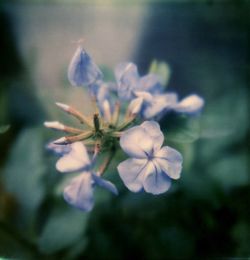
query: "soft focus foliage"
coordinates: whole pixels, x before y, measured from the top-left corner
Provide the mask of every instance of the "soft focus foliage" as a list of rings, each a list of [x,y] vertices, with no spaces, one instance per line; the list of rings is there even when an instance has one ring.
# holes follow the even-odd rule
[[[142,259],[204,259],[217,257],[230,258],[246,258],[250,256],[250,222],[249,203],[250,195],[249,172],[249,150],[247,146],[249,136],[248,89],[245,75],[250,65],[246,58],[249,26],[249,1],[230,1],[221,4],[214,1],[156,4],[152,1],[149,5],[149,15],[142,21],[145,26],[141,32],[135,31],[127,16],[134,18],[134,10],[142,8],[143,4],[138,7],[132,3],[123,6],[117,5],[97,6],[93,13],[88,4],[72,6],[48,5],[1,5],[0,12],[1,23],[0,120],[0,257],[24,259]],[[137,46],[133,46],[133,57],[125,57],[139,65],[140,75],[145,75],[148,70],[163,77],[167,90],[180,93],[182,98],[194,92],[205,98],[206,104],[200,117],[176,116],[174,111],[162,117],[160,123],[168,145],[177,149],[183,156],[183,170],[181,178],[172,184],[170,191],[156,197],[146,193],[131,193],[124,187],[116,169],[117,163],[128,159],[124,153],[118,153],[109,167],[110,181],[115,182],[121,194],[117,197],[99,187],[95,188],[95,207],[91,213],[83,213],[65,204],[61,195],[65,186],[75,174],[63,176],[54,169],[57,158],[44,147],[51,141],[51,133],[42,126],[44,118],[66,118],[53,105],[54,95],[62,102],[75,100],[83,110],[89,111],[88,99],[77,90],[70,90],[65,78],[67,67],[60,62],[61,78],[52,85],[33,75],[43,67],[38,61],[44,58],[39,51],[48,52],[52,47],[45,37],[40,43],[42,48],[36,49],[36,41],[30,41],[31,34],[23,32],[29,55],[21,51],[23,46],[16,35],[18,23],[24,27],[24,20],[16,20],[16,15],[23,12],[28,19],[28,25],[34,25],[38,33],[34,37],[49,35],[56,41],[54,52],[47,64],[50,78],[55,74],[50,63],[64,55],[69,61],[75,47],[69,44],[85,24],[81,17],[87,21],[93,21],[103,16],[103,25],[107,20],[110,26],[123,24],[122,30],[109,34],[107,38],[91,39],[96,56],[107,50],[110,59],[120,61],[114,50],[112,58],[108,50],[115,46],[123,46],[125,38],[133,34],[137,34]],[[97,28],[85,28],[84,35],[88,39],[94,33],[108,33],[101,30],[102,25],[98,24]],[[106,81],[114,79],[111,68],[100,66]],[[48,12],[55,26],[50,28],[43,14]],[[61,47],[67,45],[71,46],[69,52],[61,53]],[[70,36],[62,33],[76,29]],[[109,8],[116,12],[109,16]],[[63,34],[63,41],[57,38]],[[106,57],[102,63],[109,62]]]

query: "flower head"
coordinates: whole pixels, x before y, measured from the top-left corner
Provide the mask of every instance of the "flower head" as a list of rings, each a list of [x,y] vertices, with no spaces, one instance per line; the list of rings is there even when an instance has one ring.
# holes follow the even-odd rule
[[[118,194],[116,187],[112,183],[108,181],[103,179],[95,173],[92,169],[92,163],[89,157],[85,146],[80,142],[76,142],[71,145],[71,150],[66,154],[58,160],[56,166],[57,170],[63,173],[68,172],[80,172],[80,174],[72,179],[66,186],[64,189],[64,199],[70,204],[84,211],[89,211],[93,208],[94,204],[94,189],[96,185],[104,188],[110,191],[115,194]]]
[[[124,132],[120,140],[120,144],[122,148],[131,158],[128,159],[122,162],[118,165],[118,172],[125,185],[133,192],[138,192],[144,189],[146,192],[154,194],[160,194],[168,190],[171,184],[171,179],[179,179],[182,167],[182,157],[180,153],[171,147],[166,146],[162,147],[164,141],[164,137],[157,122],[151,121],[146,121],[139,126],[134,127]]]

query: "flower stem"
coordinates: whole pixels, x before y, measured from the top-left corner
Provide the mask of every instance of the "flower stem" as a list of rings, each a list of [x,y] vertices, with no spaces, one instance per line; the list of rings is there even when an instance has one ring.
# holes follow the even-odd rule
[[[115,152],[115,148],[112,148],[108,155],[105,159],[104,161],[99,168],[97,172],[98,175],[101,176],[106,171],[109,166],[111,162],[114,157],[116,150]]]

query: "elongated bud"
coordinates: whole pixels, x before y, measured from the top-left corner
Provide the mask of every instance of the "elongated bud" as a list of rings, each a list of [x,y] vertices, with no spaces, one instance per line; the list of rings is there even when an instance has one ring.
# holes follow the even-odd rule
[[[136,116],[138,115],[134,114],[132,115],[124,121],[121,125],[117,127],[117,131],[120,131],[124,129],[129,126],[129,125],[133,123],[133,122],[136,118]]]
[[[57,121],[52,121],[54,122],[44,122],[44,125],[48,128],[56,130],[63,131],[69,133],[75,134],[79,134],[83,132],[84,131],[77,128],[75,128],[68,126],[64,125]]]
[[[60,108],[65,111],[68,112],[69,111],[69,107],[71,106],[58,102],[54,103]]]
[[[123,132],[112,132],[111,136],[120,138]]]
[[[115,105],[114,111],[112,117],[112,125],[116,126],[118,122],[119,118],[120,110],[120,102],[116,102]]]
[[[143,103],[143,98],[139,97],[131,101],[128,107],[126,114],[126,118],[128,118],[139,113],[141,110]]]
[[[104,99],[103,105],[103,109],[104,117],[106,120],[107,121],[110,123],[111,123],[112,118],[110,105],[107,99],[105,101]]]
[[[91,128],[93,128],[93,123],[85,116],[80,112],[74,108],[65,104],[57,102],[55,104],[64,111],[78,119],[81,123],[85,124]]]
[[[79,46],[76,51],[69,65],[68,70],[68,78],[72,86],[82,86],[87,85],[87,86],[92,84],[96,81],[102,78],[102,73],[98,67],[92,60],[91,58],[81,46]]]
[[[48,128],[55,129],[55,130],[59,130],[63,131],[64,129],[64,125],[57,121],[47,122],[49,121],[45,122],[44,121],[44,126]]]
[[[82,141],[89,138],[93,135],[93,132],[91,131],[86,131],[81,134],[73,136],[66,136],[58,139],[53,142],[56,144],[63,145],[73,143],[78,141]]]
[[[66,137],[62,137],[58,139],[53,142],[54,144],[63,145],[68,144],[67,139],[66,141]]]

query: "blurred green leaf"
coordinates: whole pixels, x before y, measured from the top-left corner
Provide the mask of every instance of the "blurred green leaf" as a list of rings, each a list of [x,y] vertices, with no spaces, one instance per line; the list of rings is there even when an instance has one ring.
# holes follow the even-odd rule
[[[0,126],[0,134],[2,134],[6,132],[6,130],[7,132],[10,127],[10,125],[2,125],[4,126]]]
[[[165,137],[167,141],[175,142],[180,143],[191,143],[197,140],[200,136],[200,123],[198,118],[189,118],[185,116],[179,116],[171,118],[171,120],[166,120],[166,124],[164,124],[163,129],[167,129],[163,132],[165,132]]]
[[[233,229],[233,230],[232,234],[234,239],[237,244],[237,256],[245,256],[245,257],[250,255],[250,249],[249,245],[250,237],[250,226],[249,222],[245,221],[246,220],[242,220],[238,222]]]
[[[84,236],[84,231],[85,231],[88,219],[88,214],[82,212],[67,205],[63,206],[65,207],[56,208],[49,217],[49,218],[42,232],[38,242],[39,247],[41,251],[47,254],[53,253],[75,244],[80,240],[85,240]],[[81,243],[81,246],[84,247],[86,243]]]
[[[25,228],[31,225],[34,217],[34,214],[41,202],[45,193],[45,189],[42,181],[45,171],[45,164],[43,158],[43,149],[44,147],[41,132],[39,128],[30,128],[22,131],[18,137],[11,150],[4,172],[4,180],[7,191],[13,194],[17,201],[20,215],[18,216],[20,227]]]
[[[166,86],[168,83],[170,78],[171,72],[170,68],[168,64],[164,62],[160,62],[155,60],[154,59],[150,65],[149,72],[150,73],[155,74],[160,76],[160,81],[163,86]]]
[[[223,157],[225,158],[221,158],[210,167],[209,170],[210,175],[222,185],[226,189],[248,184],[249,180],[248,169],[247,157],[246,154],[240,154],[233,156],[234,155]]]

